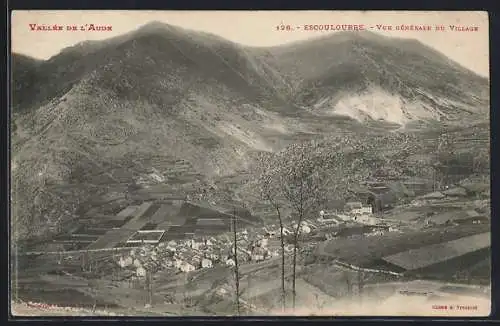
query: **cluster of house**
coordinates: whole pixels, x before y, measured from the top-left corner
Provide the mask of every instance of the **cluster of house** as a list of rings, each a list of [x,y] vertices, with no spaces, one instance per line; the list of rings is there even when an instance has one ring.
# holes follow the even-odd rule
[[[175,241],[173,240],[167,243],[161,243],[156,246],[148,245],[133,249],[126,255],[120,257],[118,264],[123,268],[130,268],[135,269],[137,277],[145,277],[148,272],[155,272],[164,268],[175,268],[181,271],[186,272],[194,271],[198,268],[208,268],[213,266],[214,262],[218,260],[220,256],[215,247],[212,251],[194,250],[188,244],[181,241]],[[205,245],[209,247],[211,243],[209,239]]]
[[[279,226],[272,225],[267,227],[262,228],[262,233],[265,238],[273,239],[274,238],[279,238],[281,232]],[[309,234],[312,230],[317,228],[318,226],[311,222],[306,220],[302,221],[299,230],[301,234]],[[283,235],[288,236],[293,234],[296,232],[298,225],[295,221],[291,223],[283,224]]]
[[[189,272],[203,268],[210,268],[216,265],[235,266],[234,244],[230,235],[226,234],[221,236],[196,239],[172,240],[165,243],[159,243],[156,247],[150,244],[137,248],[133,249],[127,254],[120,257],[117,263],[123,268],[131,268],[136,270],[136,275],[140,277],[145,277],[148,271],[157,271],[163,268],[174,268],[182,272]],[[237,233],[238,246],[238,257],[239,262],[259,262],[279,255],[278,250],[269,245],[269,239],[265,234],[251,233],[246,230]]]
[[[343,211],[338,211],[328,212],[324,210],[320,210],[318,221],[323,224],[327,223],[338,224],[342,222],[350,221],[354,221],[359,222],[365,224],[376,224],[376,220],[373,216],[372,212],[373,212],[371,205],[365,205],[361,202],[349,202],[345,204]]]
[[[181,272],[190,272],[204,268],[210,268],[218,265],[235,266],[235,256],[233,235],[227,233],[216,236],[177,240],[156,244],[147,244],[138,248],[131,249],[129,253],[120,257],[117,263],[123,268],[133,269],[138,277],[145,277],[148,272],[154,272],[167,268],[173,268]],[[280,225],[271,225],[265,227],[237,232],[238,252],[237,258],[239,263],[263,261],[280,255]],[[340,220],[362,222],[367,218],[377,220],[372,215],[371,206],[366,206],[359,202],[350,202],[345,205],[344,213],[337,213],[329,214],[324,211],[320,212],[319,223],[308,220],[302,221],[299,229],[301,234],[308,234],[317,229],[322,228],[331,220],[338,224]],[[298,228],[298,224],[292,221],[283,226],[283,235],[287,237],[293,235]],[[293,250],[293,245],[286,243],[285,252],[290,254]],[[365,221],[365,224],[376,224],[376,222]]]
[[[137,277],[145,277],[148,272],[155,272],[165,268],[173,268],[182,272],[189,272],[204,268],[210,268],[216,265],[235,266],[235,258],[233,234],[226,233],[218,236],[204,237],[163,242],[157,245],[149,244],[132,249],[126,254],[121,256],[117,262],[122,268],[135,269]],[[238,263],[250,262],[260,262],[280,255],[280,228],[276,224],[265,227],[251,230],[243,230],[237,233]],[[283,226],[283,236],[293,235],[298,226],[295,221]],[[317,227],[313,222],[303,221],[300,227],[301,234],[307,234]],[[293,245],[286,243],[285,252],[290,254],[293,250]]]

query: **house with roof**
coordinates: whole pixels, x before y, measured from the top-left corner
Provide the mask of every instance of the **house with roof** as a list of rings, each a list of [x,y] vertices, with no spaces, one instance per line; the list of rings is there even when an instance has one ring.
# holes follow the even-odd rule
[[[363,185],[359,185],[358,187],[353,187],[352,190],[360,200],[363,206],[367,205],[371,206],[371,212],[368,212],[368,209],[364,209],[362,214],[365,213],[379,213],[392,208],[400,202],[415,196],[413,191],[408,189],[404,183],[400,181],[393,181],[391,182],[367,182]]]
[[[182,261],[180,264],[179,269],[183,272],[187,273],[196,270],[195,266],[194,266],[190,263],[186,261]]]
[[[170,268],[175,267],[174,264],[175,261],[170,258],[165,258],[163,261],[162,266],[166,268]],[[176,268],[178,268],[177,266]]]
[[[123,268],[130,266],[133,264],[134,260],[131,256],[121,256],[118,262],[118,265]]]
[[[361,224],[368,225],[377,225],[379,221],[376,217],[372,216],[363,215],[359,216],[359,215],[353,217],[353,221],[354,221]]]
[[[147,273],[145,268],[141,266],[139,267],[137,267],[136,272],[136,276],[139,277],[146,277],[146,275]]]
[[[372,207],[367,205],[363,205],[363,203],[358,201],[359,202],[347,202],[345,205],[344,210],[348,212],[353,215],[357,215],[370,214],[372,213]]]
[[[181,267],[184,261],[183,259],[179,257],[175,257],[173,262],[173,266],[177,269],[181,269]]]
[[[266,252],[266,250],[260,247],[255,247],[251,254],[251,260],[257,262],[265,260]]]
[[[191,249],[199,250],[200,249],[203,244],[204,246],[204,241],[199,241],[195,239],[190,239],[188,242]]]
[[[206,258],[210,259],[211,261],[216,262],[220,261],[221,256],[219,256],[221,255],[215,252],[211,252],[206,254]]]
[[[204,268],[211,268],[213,267],[213,263],[212,260],[211,260],[207,258],[203,258],[201,262],[201,267]]]

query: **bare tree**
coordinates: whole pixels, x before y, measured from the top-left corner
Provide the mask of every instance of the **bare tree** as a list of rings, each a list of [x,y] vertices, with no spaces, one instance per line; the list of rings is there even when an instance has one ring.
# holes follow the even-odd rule
[[[351,186],[367,179],[375,169],[386,164],[387,159],[378,154],[380,152],[374,143],[350,137],[340,136],[332,139],[293,144],[271,157],[270,163],[264,164],[271,173],[262,177],[265,182],[261,182],[271,191],[267,191],[272,195],[277,190],[277,195],[271,196],[271,200],[277,202],[282,201],[293,210],[294,214],[298,219],[293,232],[292,276],[292,285],[293,305],[295,309],[296,289],[297,255],[299,251],[299,242],[304,219],[313,214],[329,199],[344,199],[352,195]],[[264,198],[269,199],[266,195],[263,190]]]
[[[281,258],[281,301],[282,311],[284,311],[286,306],[285,272],[285,246],[284,233],[283,231],[284,227],[280,203],[278,199],[280,192],[277,180],[277,174],[279,171],[278,167],[273,161],[269,153],[264,153],[257,158],[257,165],[258,175],[257,179],[259,195],[262,199],[267,201],[272,206],[275,211],[279,222],[280,232],[280,244],[281,250],[280,254]]]
[[[293,233],[292,274],[292,306],[295,310],[296,302],[296,286],[297,256],[299,248],[299,240],[304,219],[307,215],[312,213],[319,203],[323,202],[325,192],[323,187],[325,179],[322,173],[322,161],[320,158],[321,150],[315,144],[307,143],[301,144],[294,144],[281,153],[279,183],[283,196],[292,207],[297,216],[298,221]]]
[[[146,269],[146,288],[148,296],[146,305],[152,306],[153,302],[153,292],[152,277],[152,273],[151,268],[149,265]]]

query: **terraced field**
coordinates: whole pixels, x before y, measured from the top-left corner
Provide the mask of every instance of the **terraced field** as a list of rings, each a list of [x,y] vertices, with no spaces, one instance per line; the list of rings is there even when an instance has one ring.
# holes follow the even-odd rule
[[[318,247],[317,256],[327,259],[340,259],[357,266],[369,266],[372,262],[389,255],[414,248],[419,248],[425,245],[435,244],[453,240],[463,237],[490,231],[490,224],[474,224],[468,225],[440,227],[413,231],[409,231],[404,233],[390,232],[378,236],[334,239],[326,242]]]

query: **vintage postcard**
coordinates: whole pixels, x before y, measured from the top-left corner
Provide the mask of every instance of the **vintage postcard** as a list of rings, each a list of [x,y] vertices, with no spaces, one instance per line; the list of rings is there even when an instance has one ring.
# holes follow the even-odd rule
[[[11,41],[11,311],[14,316],[227,316],[315,315],[330,316],[489,316],[491,303],[490,236],[489,22],[487,12],[327,11],[13,11]]]

